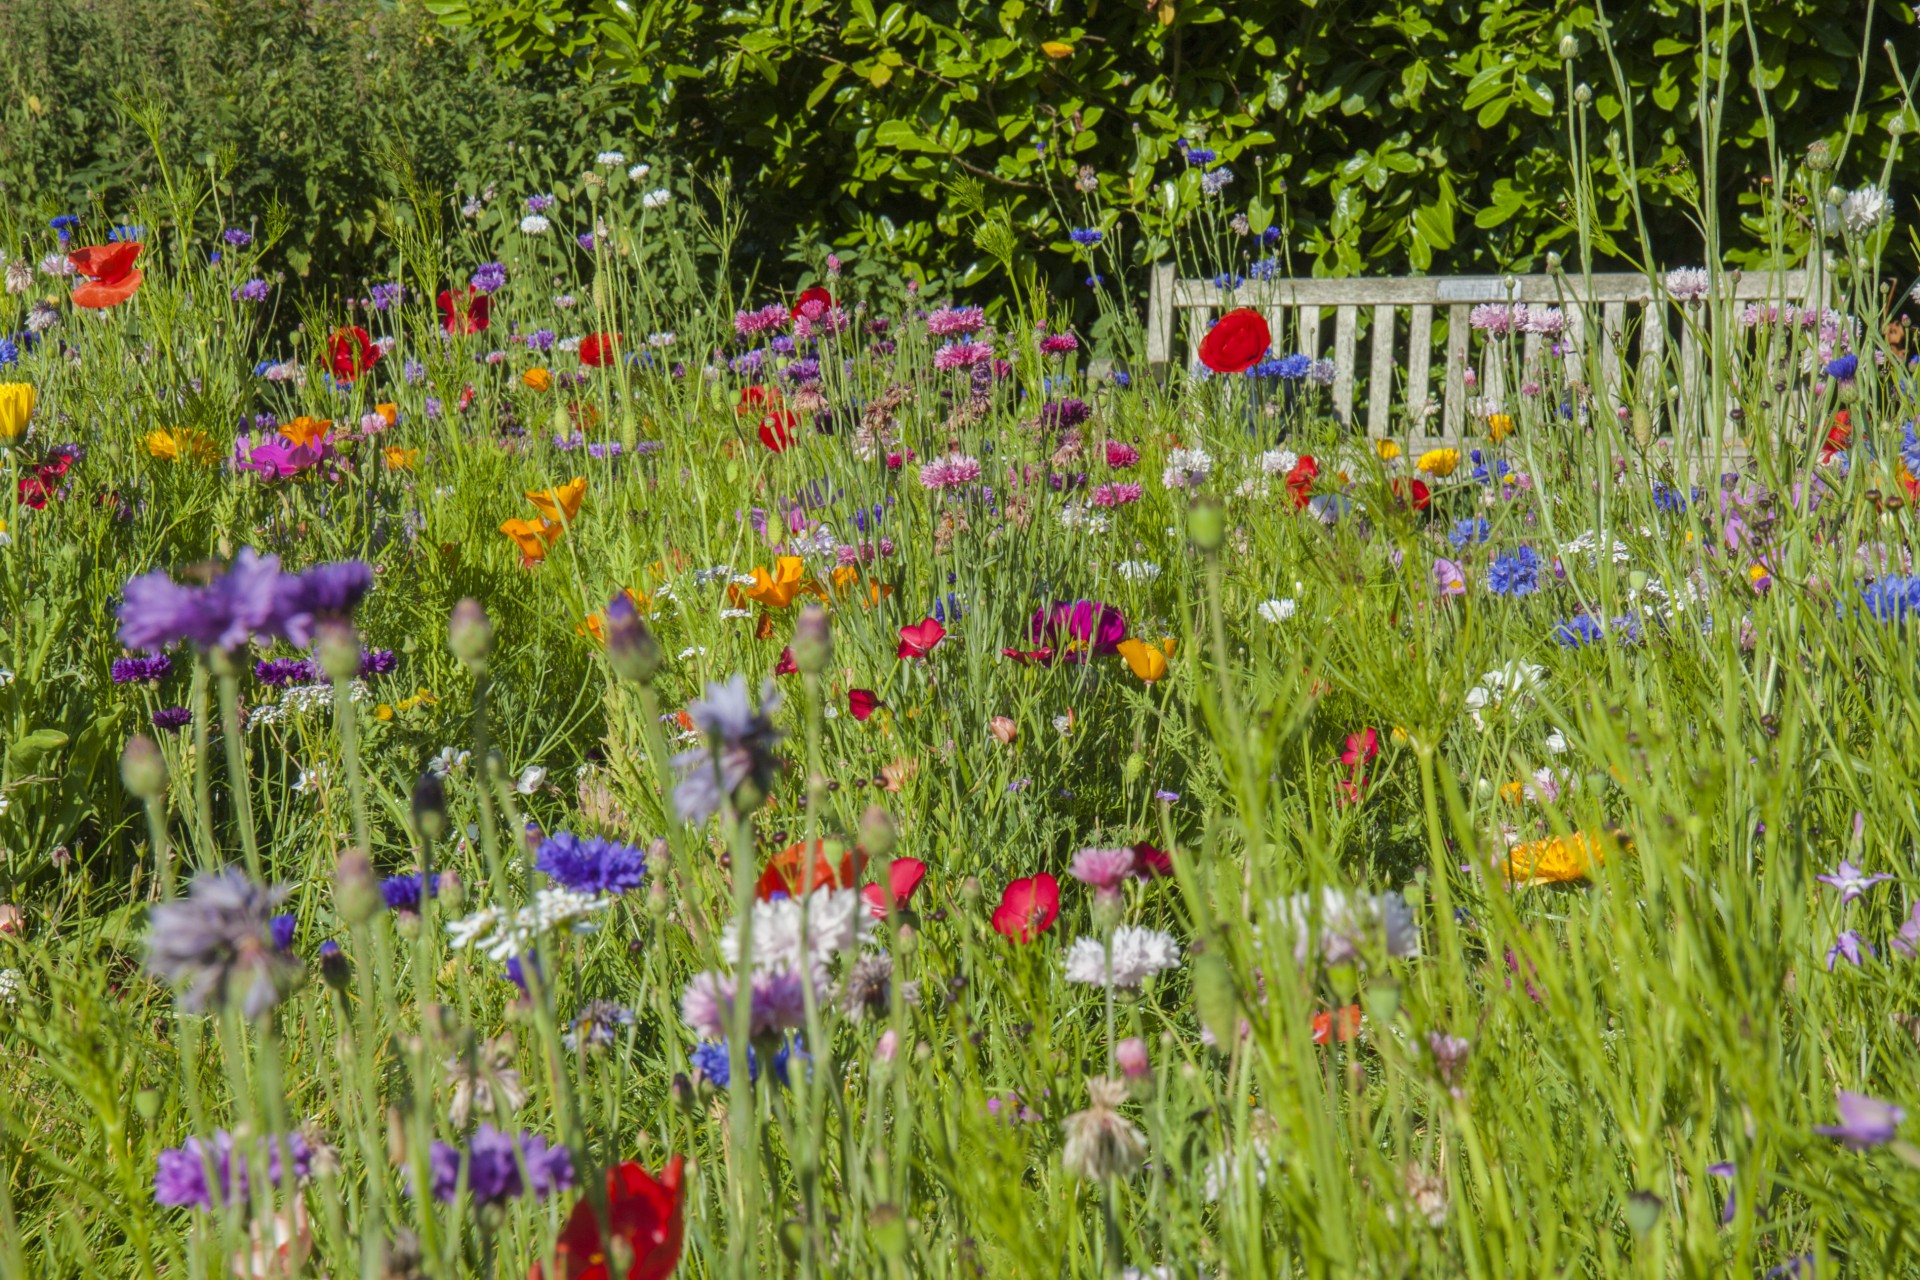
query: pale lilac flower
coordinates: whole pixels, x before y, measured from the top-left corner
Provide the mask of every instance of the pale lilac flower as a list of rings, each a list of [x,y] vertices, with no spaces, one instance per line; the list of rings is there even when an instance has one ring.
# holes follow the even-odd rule
[[[1683,304],[1700,302],[1708,296],[1711,288],[1711,279],[1707,270],[1700,268],[1678,268],[1669,272],[1664,280],[1666,291],[1675,301]]]
[[[1085,848],[1076,853],[1069,868],[1069,875],[1090,886],[1102,897],[1115,896],[1133,873],[1137,859],[1134,850],[1129,847]]]
[[[1837,1138],[1851,1150],[1862,1150],[1886,1144],[1894,1139],[1906,1114],[1904,1109],[1890,1102],[1842,1089],[1838,1091],[1837,1101],[1842,1123],[1836,1125],[1813,1125],[1814,1132]]]
[[[1838,959],[1843,957],[1856,967],[1861,965],[1862,951],[1869,957],[1876,955],[1871,945],[1862,940],[1855,931],[1847,930],[1838,934],[1826,957],[1828,970],[1832,971]]]
[[[1890,874],[1882,873],[1866,875],[1850,861],[1843,859],[1833,873],[1816,875],[1816,880],[1841,890],[1843,903],[1849,903],[1860,897],[1875,884],[1894,879]]]

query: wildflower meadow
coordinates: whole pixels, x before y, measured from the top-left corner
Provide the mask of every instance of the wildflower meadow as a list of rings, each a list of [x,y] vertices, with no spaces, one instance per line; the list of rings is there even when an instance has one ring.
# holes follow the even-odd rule
[[[1069,237],[1045,250],[965,172],[946,186],[955,237],[994,272],[978,295],[939,293],[818,251],[779,262],[739,252],[737,192],[629,140],[562,183],[524,183],[507,155],[482,190],[438,191],[385,152],[404,197],[378,224],[379,277],[291,285],[265,265],[293,223],[283,202],[233,203],[216,156],[152,155],[160,179],[119,207],[0,207],[0,1276],[656,1279],[691,1277],[1895,1276],[1920,1274],[1920,479],[1911,88],[1873,171],[1835,136],[1789,155],[1735,212],[1703,186],[1694,242],[1634,240],[1632,210],[1579,179],[1596,155],[1568,47],[1566,249],[1546,259],[1557,302],[1478,302],[1444,339],[1469,410],[1455,435],[1373,366],[1386,432],[1344,421],[1331,388],[1354,372],[1241,295],[1292,273],[1286,211],[1252,206],[1205,138],[1183,139],[1166,167],[1172,258],[1218,302],[1170,362],[1148,361],[1136,227],[1097,168],[1054,154]],[[1582,301],[1598,266],[1640,272],[1654,301],[1628,332]],[[1805,278],[1803,296],[1734,301],[1730,254]]]

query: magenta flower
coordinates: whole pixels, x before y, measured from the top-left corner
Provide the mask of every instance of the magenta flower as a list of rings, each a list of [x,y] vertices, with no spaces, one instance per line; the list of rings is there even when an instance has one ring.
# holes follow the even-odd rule
[[[1869,889],[1878,883],[1894,879],[1890,874],[1882,873],[1869,876],[1863,874],[1862,870],[1843,858],[1836,870],[1829,874],[1816,875],[1815,879],[1841,890],[1843,903],[1849,903],[1860,897]]]
[[[1106,656],[1116,653],[1118,644],[1127,637],[1127,625],[1123,614],[1115,606],[1087,600],[1056,602],[1048,609],[1036,611],[1029,626],[1033,643],[1060,649],[1073,648],[1076,660],[1083,660],[1087,656]]]
[[[1839,1139],[1849,1149],[1862,1150],[1886,1144],[1894,1139],[1906,1113],[1902,1108],[1892,1103],[1842,1089],[1838,1091],[1837,1101],[1842,1123],[1836,1125],[1815,1125],[1814,1132]]]
[[[961,341],[945,344],[934,353],[934,369],[944,372],[973,367],[991,360],[993,353],[991,345],[985,342]]]
[[[1861,965],[1862,952],[1871,957],[1876,954],[1870,944],[1861,939],[1857,933],[1851,930],[1846,930],[1838,934],[1826,957],[1828,970],[1832,971],[1838,959],[1843,957],[1856,967]]]
[[[1133,873],[1137,860],[1135,852],[1131,847],[1112,848],[1085,848],[1075,854],[1069,869],[1070,876],[1093,888],[1099,896],[1105,898],[1117,895],[1121,887]]]

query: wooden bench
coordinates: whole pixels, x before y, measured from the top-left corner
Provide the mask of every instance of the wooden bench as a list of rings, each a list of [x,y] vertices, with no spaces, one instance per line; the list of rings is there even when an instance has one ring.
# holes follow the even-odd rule
[[[1600,359],[1610,399],[1617,403],[1624,372],[1621,354],[1637,336],[1640,354],[1635,381],[1664,376],[1669,333],[1679,333],[1680,385],[1695,386],[1702,375],[1699,321],[1686,322],[1660,282],[1638,274],[1248,280],[1230,289],[1209,280],[1177,279],[1173,263],[1160,263],[1152,271],[1147,320],[1147,361],[1154,375],[1163,377],[1173,364],[1178,316],[1189,369],[1198,369],[1197,348],[1215,315],[1239,306],[1261,310],[1274,334],[1273,355],[1330,356],[1336,369],[1330,398],[1341,422],[1353,424],[1358,403],[1368,435],[1457,440],[1470,433],[1468,423],[1505,405],[1505,360],[1481,359],[1475,389],[1465,383],[1471,340],[1470,316],[1476,304],[1501,303],[1561,308],[1564,320],[1562,343],[1572,376],[1585,378],[1586,338],[1599,318]],[[1808,271],[1725,274],[1720,282],[1735,303],[1804,303],[1808,293]],[[1437,433],[1430,430],[1437,310],[1445,321]],[[1548,341],[1541,333],[1519,335],[1524,367],[1532,367]],[[1370,351],[1364,370],[1357,360],[1363,335]],[[1331,312],[1332,348],[1324,345],[1323,326]],[[1477,346],[1483,354],[1499,345],[1485,340]]]

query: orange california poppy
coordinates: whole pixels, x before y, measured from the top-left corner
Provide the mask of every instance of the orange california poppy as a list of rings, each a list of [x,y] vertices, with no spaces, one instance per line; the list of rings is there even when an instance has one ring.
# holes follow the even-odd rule
[[[797,842],[770,858],[756,886],[756,895],[761,901],[769,900],[776,892],[799,898],[810,887],[850,888],[858,882],[866,863],[866,855],[858,849],[846,849],[835,841],[815,840],[812,847],[813,857],[810,869],[805,865],[808,849],[805,841]]]
[[[777,558],[774,573],[759,565],[753,569],[754,585],[745,589],[746,598],[769,608],[786,608],[803,592],[821,593],[819,587],[806,573],[804,560],[800,557],[784,556]]]
[[[144,247],[140,242],[130,241],[110,245],[81,248],[68,254],[68,260],[86,281],[75,288],[71,299],[76,306],[89,309],[105,309],[119,304],[132,297],[142,283],[143,274],[133,265]]]
[[[551,546],[565,529],[563,525],[546,520],[509,519],[499,526],[499,530],[513,541],[521,552],[523,563],[531,565],[544,560]]]
[[[1168,648],[1149,644],[1137,638],[1129,638],[1116,645],[1118,654],[1122,657],[1135,676],[1148,683],[1154,683],[1164,678],[1169,673]]]
[[[550,371],[544,367],[535,367],[525,370],[520,376],[520,381],[528,388],[537,392],[546,392],[552,388],[552,380]]]
[[[333,424],[331,420],[319,420],[307,415],[301,415],[279,427],[279,433],[292,444],[299,447],[316,448],[322,444],[331,431]]]
[[[526,491],[526,497],[539,511],[545,520],[571,523],[576,517],[583,502],[587,487],[586,478],[577,476],[565,485],[541,491]]]
[[[411,470],[418,459],[421,450],[415,448],[389,447],[383,450],[383,461],[386,469],[392,471]]]

